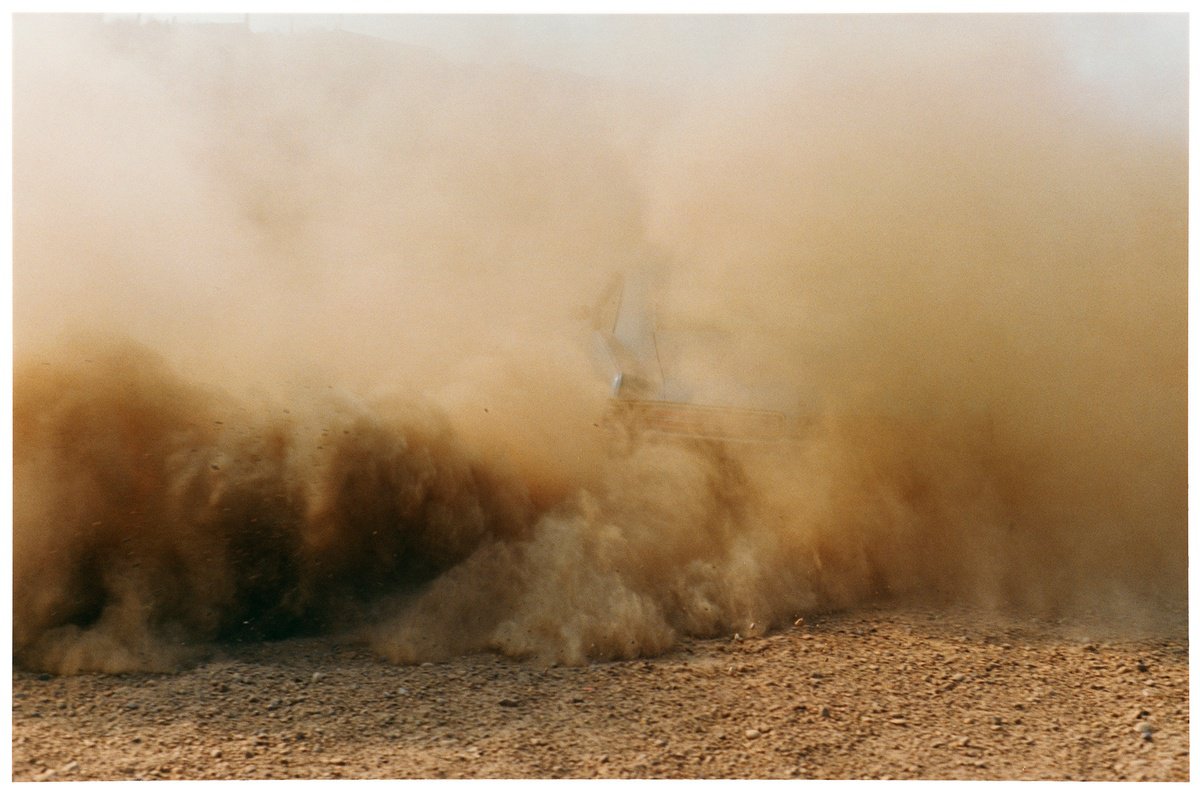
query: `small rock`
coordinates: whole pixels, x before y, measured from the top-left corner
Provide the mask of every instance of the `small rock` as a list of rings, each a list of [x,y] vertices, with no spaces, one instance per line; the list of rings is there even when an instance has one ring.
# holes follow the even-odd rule
[[[745,731],[745,737],[752,740],[757,738],[761,736],[761,732],[757,729],[751,728]]]
[[[819,715],[822,717],[827,718],[829,717],[831,712],[828,706],[822,706],[819,711]]]
[[[1139,658],[1136,663],[1136,668],[1138,672],[1144,673],[1149,671],[1149,667],[1143,659]]]
[[[1139,732],[1144,740],[1148,741],[1152,741],[1155,730],[1151,724],[1147,722],[1141,722],[1137,727],[1138,732]]]
[[[70,761],[59,770],[59,772],[64,774],[71,773],[79,769],[79,763],[74,760]]]
[[[519,701],[515,699],[511,698],[502,698],[498,704],[502,707],[514,707],[518,705]]]

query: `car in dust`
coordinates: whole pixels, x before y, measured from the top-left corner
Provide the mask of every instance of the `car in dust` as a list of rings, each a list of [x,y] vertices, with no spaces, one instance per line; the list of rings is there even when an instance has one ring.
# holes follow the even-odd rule
[[[608,409],[604,418],[605,429],[634,437],[660,439],[691,439],[764,445],[796,443],[803,423],[794,413],[752,403],[767,401],[752,388],[723,389],[727,398],[736,393],[741,399],[713,399],[714,389],[696,388],[694,368],[690,382],[684,367],[676,365],[684,353],[720,347],[715,343],[719,330],[691,328],[688,332],[665,332],[658,324],[655,277],[647,271],[615,276],[593,312],[593,359],[610,388]],[[705,370],[730,369],[730,361],[723,361],[724,367],[707,366]]]

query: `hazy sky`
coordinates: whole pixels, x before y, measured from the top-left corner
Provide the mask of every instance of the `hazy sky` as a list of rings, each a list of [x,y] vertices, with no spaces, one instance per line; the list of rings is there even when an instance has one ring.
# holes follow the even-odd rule
[[[646,85],[676,87],[680,82],[754,67],[783,45],[780,17],[767,15],[735,15],[430,14],[277,14],[157,14],[158,18],[179,21],[219,21],[237,24],[247,21],[253,31],[297,32],[307,29],[339,29],[393,40],[428,48],[454,61],[487,64],[520,63]]]
[[[708,13],[704,14],[430,14],[426,13],[366,14],[265,13],[261,14],[155,14],[157,18],[178,21],[216,21],[249,25],[255,31],[297,32],[307,29],[339,29],[425,47],[453,61],[496,65],[515,62],[657,88],[686,89],[689,84],[757,77],[788,47],[788,26],[802,22],[793,15]],[[1065,48],[1083,78],[1107,91],[1118,104],[1126,93],[1144,85],[1145,74],[1170,70],[1161,59],[1175,56],[1179,48],[1162,46],[1165,36],[1178,35],[1171,19],[1147,14],[1126,27],[1120,40],[1114,40],[1106,27],[1090,28],[1069,14],[1061,20]],[[1087,8],[1112,9],[1093,3]]]

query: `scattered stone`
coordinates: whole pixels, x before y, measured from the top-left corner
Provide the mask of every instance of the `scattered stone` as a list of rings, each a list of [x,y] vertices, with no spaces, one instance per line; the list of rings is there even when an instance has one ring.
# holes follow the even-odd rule
[[[316,683],[320,681],[324,677],[323,673],[319,672],[314,672],[311,677],[311,682]]]
[[[519,701],[515,699],[511,698],[502,698],[498,704],[502,707],[515,707],[519,705]]]
[[[751,740],[756,739],[762,735],[759,729],[751,728],[746,730],[744,734],[746,738]]]

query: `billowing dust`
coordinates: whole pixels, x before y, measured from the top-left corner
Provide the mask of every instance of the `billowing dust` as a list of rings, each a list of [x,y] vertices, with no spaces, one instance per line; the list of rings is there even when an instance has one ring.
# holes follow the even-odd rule
[[[595,20],[615,59],[644,57],[650,39],[672,80],[599,78],[516,64],[463,65],[423,49],[341,32],[251,33],[242,28],[22,15],[14,19],[14,651],[21,666],[65,672],[176,668],[212,644],[322,632],[355,635],[399,663],[487,650],[561,663],[662,653],[681,637],[763,633],[809,613],[885,598],[938,598],[1033,614],[1098,616],[1110,630],[1149,629],[1186,608],[1187,46],[1184,16],[811,17]],[[604,419],[610,386],[589,355],[600,299],[614,275],[654,271],[663,354],[695,400],[782,410],[802,428],[793,443],[747,444],[632,436]],[[695,24],[731,41],[704,70],[681,56]],[[639,24],[641,50],[620,37]]]

